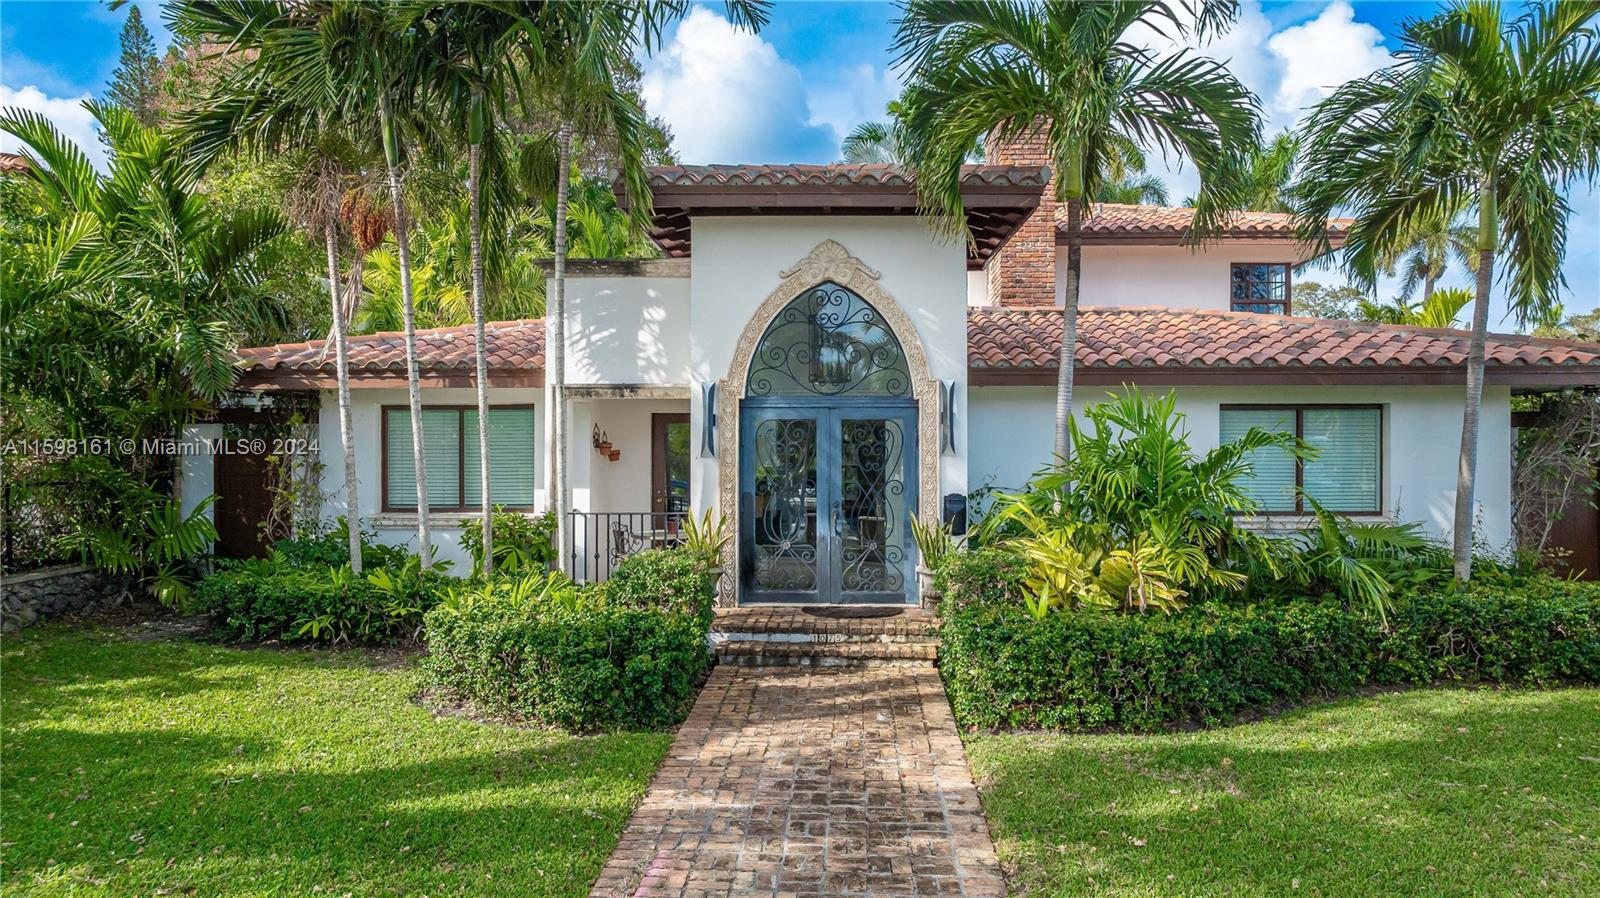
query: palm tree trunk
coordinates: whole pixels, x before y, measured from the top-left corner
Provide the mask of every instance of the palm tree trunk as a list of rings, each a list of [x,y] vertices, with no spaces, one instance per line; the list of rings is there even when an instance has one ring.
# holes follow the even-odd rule
[[[485,577],[493,573],[492,546],[492,508],[490,486],[489,408],[484,289],[484,264],[482,246],[481,200],[481,143],[472,143],[469,148],[468,196],[469,200],[472,299],[475,333],[475,355],[481,483],[482,570]]]
[[[1424,277],[1421,308],[1425,310],[1428,308],[1429,302],[1434,292],[1437,277],[1431,269]]]
[[[1056,433],[1054,452],[1061,459],[1066,459],[1071,450],[1069,439],[1073,400],[1076,330],[1079,297],[1081,262],[1081,235],[1082,201],[1070,196],[1067,201],[1068,219],[1068,261],[1064,294],[1062,334],[1059,362],[1055,425]]]
[[[432,562],[427,485],[419,375],[416,350],[415,307],[410,265],[408,225],[406,221],[393,124],[385,94],[379,91],[380,114],[385,144],[387,175],[394,215],[393,230],[396,241],[401,286],[405,352],[407,369],[409,402],[417,496],[419,552],[422,570],[430,569]]]
[[[332,319],[332,334],[335,352],[338,409],[343,458],[346,522],[349,543],[350,567],[355,574],[362,574],[361,531],[357,492],[357,476],[347,352],[345,316],[339,289],[337,219],[330,215],[324,224]]]
[[[565,345],[565,290],[568,217],[567,210],[572,127],[564,123],[559,131],[558,176],[555,216],[553,294],[547,308],[547,376],[551,385],[551,419],[554,436],[554,457],[552,461],[551,507],[557,516],[557,543],[558,569],[570,573],[570,560],[567,549],[571,537],[568,510],[568,426],[565,391],[564,349]]]
[[[1481,190],[1478,247],[1479,258],[1466,377],[1466,397],[1464,407],[1453,532],[1453,557],[1455,577],[1464,583],[1470,580],[1472,565],[1474,496],[1480,420],[1484,375],[1487,322],[1498,226],[1494,180],[1490,179]]]

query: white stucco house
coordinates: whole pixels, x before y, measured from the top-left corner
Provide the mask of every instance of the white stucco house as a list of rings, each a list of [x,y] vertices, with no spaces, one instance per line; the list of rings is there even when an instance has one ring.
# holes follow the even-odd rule
[[[575,537],[563,550],[578,577],[600,578],[619,554],[672,538],[683,511],[715,508],[736,535],[728,601],[917,601],[910,516],[931,520],[959,511],[972,490],[1019,487],[1050,461],[1064,250],[1047,167],[1000,153],[964,175],[971,244],[936,237],[918,215],[911,185],[896,167],[876,165],[683,166],[653,169],[655,260],[573,262],[569,268],[565,400],[570,405],[570,478]],[[1309,260],[1282,215],[1242,212],[1223,235],[1197,249],[1185,243],[1191,209],[1100,205],[1085,222],[1077,372],[1079,406],[1124,385],[1176,393],[1195,447],[1202,451],[1254,425],[1289,428],[1323,451],[1314,462],[1261,458],[1254,487],[1271,524],[1303,520],[1296,485],[1344,513],[1420,522],[1442,539],[1451,527],[1467,341],[1463,332],[1294,318],[1294,267]],[[353,337],[351,354],[360,518],[385,540],[414,544],[416,523],[403,347],[399,334]],[[550,504],[546,323],[518,320],[489,326],[494,503],[535,512]],[[471,328],[420,333],[428,474],[439,555],[465,561],[455,539],[479,502]],[[1477,492],[1482,544],[1500,549],[1511,543],[1511,395],[1518,390],[1600,383],[1600,346],[1499,335],[1490,340]],[[332,353],[313,343],[244,350],[243,390],[312,391],[319,397],[325,517],[345,513]],[[186,470],[185,496],[228,496],[215,474],[199,462]]]

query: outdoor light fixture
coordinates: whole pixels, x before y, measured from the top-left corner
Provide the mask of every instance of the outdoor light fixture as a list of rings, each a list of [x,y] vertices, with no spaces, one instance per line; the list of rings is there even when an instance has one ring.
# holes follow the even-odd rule
[[[939,386],[940,412],[940,446],[941,454],[956,454],[955,431],[956,410],[955,405],[955,384],[951,381],[940,381]]]
[[[716,383],[702,384],[702,443],[700,457],[715,457],[716,401]]]

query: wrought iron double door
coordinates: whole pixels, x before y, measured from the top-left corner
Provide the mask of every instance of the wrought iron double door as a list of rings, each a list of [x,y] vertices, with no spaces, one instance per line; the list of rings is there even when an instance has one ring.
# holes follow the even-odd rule
[[[917,511],[917,461],[916,408],[908,401],[843,400],[828,404],[778,399],[746,399],[741,412],[741,596],[745,602],[902,603],[915,601],[914,544],[908,524]]]

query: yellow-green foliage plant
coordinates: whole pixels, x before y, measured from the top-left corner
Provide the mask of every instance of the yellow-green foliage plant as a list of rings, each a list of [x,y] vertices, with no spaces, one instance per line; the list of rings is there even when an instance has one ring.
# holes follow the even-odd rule
[[[1266,538],[1239,527],[1234,516],[1257,508],[1244,489],[1252,453],[1272,447],[1298,455],[1310,454],[1292,435],[1255,429],[1202,455],[1191,449],[1174,394],[1150,398],[1132,389],[1085,410],[1088,428],[1071,423],[1072,454],[1039,474],[1026,492],[1002,495],[981,527],[984,543],[998,541],[1013,548],[1030,563],[1030,606],[1037,617],[1054,608],[1176,612],[1191,595],[1236,594],[1248,581],[1240,569],[1245,558],[1277,571],[1282,554]]]

